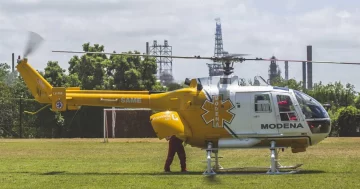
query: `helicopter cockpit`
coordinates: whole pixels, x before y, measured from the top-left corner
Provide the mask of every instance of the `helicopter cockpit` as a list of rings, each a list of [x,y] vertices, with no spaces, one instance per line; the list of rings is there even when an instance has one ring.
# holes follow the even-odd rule
[[[330,118],[326,110],[325,109],[318,101],[306,94],[296,90],[293,90],[296,98],[302,111],[305,117],[305,119],[309,125],[312,133],[329,133],[331,129],[330,122]]]

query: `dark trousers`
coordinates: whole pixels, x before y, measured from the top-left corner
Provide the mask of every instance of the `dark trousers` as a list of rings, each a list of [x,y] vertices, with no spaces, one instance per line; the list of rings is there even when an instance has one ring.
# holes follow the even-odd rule
[[[186,169],[186,154],[184,148],[182,144],[182,140],[177,138],[173,136],[173,137],[170,138],[169,143],[169,148],[167,157],[164,168],[166,172],[167,171],[170,171],[170,166],[172,163],[172,162],[176,152],[178,156],[180,161],[181,169],[183,171],[187,170]]]

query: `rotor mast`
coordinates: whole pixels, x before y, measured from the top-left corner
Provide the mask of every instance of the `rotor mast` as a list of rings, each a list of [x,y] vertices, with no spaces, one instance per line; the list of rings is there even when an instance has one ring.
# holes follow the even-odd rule
[[[231,75],[233,73],[234,67],[233,69],[234,62],[241,62],[245,61],[245,59],[241,57],[234,57],[236,56],[240,56],[235,54],[233,55],[226,55],[220,58],[216,57],[214,58],[214,62],[222,62],[222,64],[224,72],[223,72],[225,76]]]
[[[234,69],[233,66],[233,62],[231,63],[230,60],[226,60],[224,64],[225,64],[224,67],[224,75],[226,75],[227,76],[232,74]],[[231,64],[231,66],[229,65]]]

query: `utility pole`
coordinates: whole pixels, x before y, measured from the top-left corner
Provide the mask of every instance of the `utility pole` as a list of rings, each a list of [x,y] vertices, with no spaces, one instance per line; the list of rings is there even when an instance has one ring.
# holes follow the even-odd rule
[[[14,64],[15,60],[14,53],[12,53],[12,73],[14,73]]]
[[[304,90],[307,89],[307,82],[306,84],[307,76],[306,78],[307,74],[307,71],[306,62],[302,62],[302,66],[303,80],[303,88]]]
[[[285,80],[288,81],[288,61],[285,61]]]
[[[307,73],[308,89],[312,90],[313,84],[312,77],[313,79],[312,72],[312,62],[307,62]],[[309,45],[307,47],[307,59],[308,61],[312,61],[312,47],[313,46]]]
[[[20,109],[19,116],[19,120],[20,118],[19,123],[19,134],[21,139],[22,137],[22,95],[20,95],[20,100],[19,109]]]

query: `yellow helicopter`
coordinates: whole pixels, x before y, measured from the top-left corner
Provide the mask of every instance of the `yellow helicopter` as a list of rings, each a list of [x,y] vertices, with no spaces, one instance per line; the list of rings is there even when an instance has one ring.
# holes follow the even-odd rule
[[[244,54],[229,55],[222,57],[199,57],[172,56],[172,58],[198,59],[204,59],[222,63],[224,68],[224,75],[190,79],[186,78],[185,83],[188,87],[168,92],[132,91],[110,90],[82,90],[78,87],[52,87],[28,62],[27,55],[40,43],[37,42],[28,47],[23,59],[19,60],[16,67],[37,102],[44,104],[51,104],[53,111],[77,110],[82,106],[92,106],[130,108],[148,108],[161,112],[153,114],[150,118],[151,125],[159,139],[175,135],[191,146],[207,150],[206,156],[207,166],[204,175],[212,175],[223,169],[218,160],[218,153],[220,149],[261,148],[269,148],[271,152],[270,157],[270,165],[267,174],[295,173],[302,164],[291,166],[282,166],[278,161],[278,149],[291,148],[293,153],[304,152],[309,146],[313,146],[326,138],[331,130],[329,115],[323,106],[315,99],[300,91],[268,85],[265,81],[257,86],[241,86],[239,77],[233,74],[233,63],[252,60],[261,61],[269,61],[273,59],[254,58],[250,59],[243,58]],[[73,53],[117,54],[129,56],[156,57],[169,57],[163,56],[116,53],[64,51],[54,51],[52,52]],[[310,61],[315,63],[356,64],[360,63],[347,63]],[[215,165],[212,165],[211,153],[215,153]],[[287,60],[291,62],[304,62],[300,60]],[[291,170],[286,172],[282,169]]]

